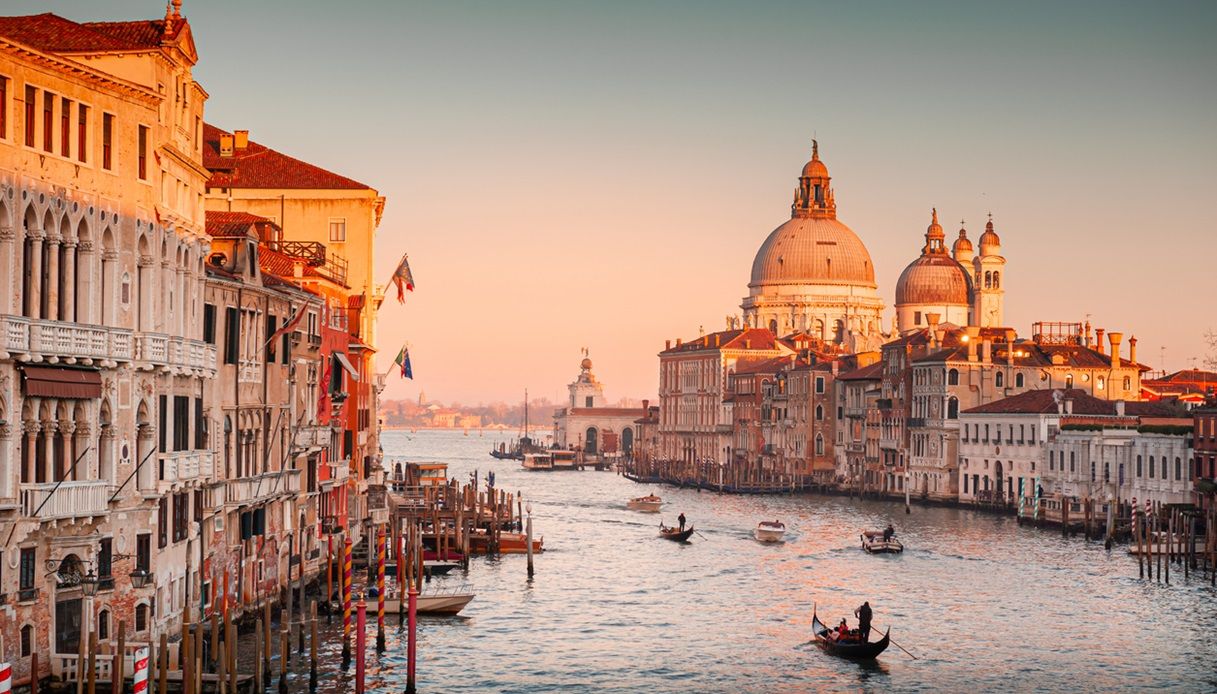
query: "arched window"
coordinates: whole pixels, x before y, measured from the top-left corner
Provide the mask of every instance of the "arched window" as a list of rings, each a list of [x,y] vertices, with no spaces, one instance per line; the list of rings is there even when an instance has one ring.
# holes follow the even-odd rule
[[[995,375],[995,386],[999,388],[1003,387],[1004,383],[1004,374],[998,370]]]
[[[815,421],[822,421],[824,417],[824,411],[822,405],[817,405],[815,411]]]
[[[815,451],[816,455],[824,455],[824,443],[823,436],[817,433],[815,440]]]
[[[1105,377],[1099,376],[1096,380],[1096,388],[1099,390],[1105,390]]]
[[[1050,467],[1050,471],[1055,470],[1055,453],[1054,449],[1049,451]]]
[[[34,626],[27,624],[22,627],[20,633],[21,657],[28,657],[32,654],[34,645]]]
[[[992,287],[992,271],[986,271],[984,275],[984,285],[986,289],[987,289]]]
[[[996,289],[1000,288],[1000,271],[994,271],[992,278],[992,288]]]
[[[1165,480],[1169,479],[1168,474],[1168,459],[1165,455],[1161,459],[1161,479]]]
[[[947,378],[948,385],[959,385],[959,373],[957,369],[952,368],[948,372],[948,380]]]
[[[1018,373],[1015,377],[1015,388],[1023,388],[1025,380],[1024,378],[1024,374]]]
[[[1154,456],[1149,456],[1148,461],[1148,478],[1152,480],[1155,476],[1155,461]]]
[[[1175,458],[1175,481],[1181,481],[1182,477],[1182,470],[1181,459],[1178,457]]]
[[[1074,384],[1074,379],[1072,374],[1067,374],[1065,378],[1065,389],[1072,389]]]
[[[837,419],[842,419],[843,417],[843,408],[840,406],[837,407],[837,411],[836,413]]]
[[[147,630],[148,626],[148,604],[141,603],[135,607],[135,631],[139,632]]]
[[[955,397],[948,398],[947,411],[947,419],[958,419],[959,407],[958,401]]]
[[[1074,451],[1070,451],[1069,455],[1070,469],[1070,473],[1075,472],[1076,468],[1076,459]]]
[[[778,331],[778,324],[775,318],[769,321],[769,329],[773,334],[777,335]]]

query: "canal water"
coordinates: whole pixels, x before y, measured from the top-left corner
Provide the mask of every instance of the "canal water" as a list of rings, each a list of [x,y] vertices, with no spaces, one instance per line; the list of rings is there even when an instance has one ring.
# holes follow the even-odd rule
[[[438,431],[385,431],[384,450],[390,460],[447,462],[458,479],[494,470],[498,488],[521,492],[533,505],[534,533],[544,536],[545,552],[535,558],[536,576],[528,581],[523,555],[474,559],[466,577],[459,570],[432,585],[469,584],[478,596],[457,618],[422,619],[419,630],[418,684],[420,692],[682,692],[1148,690],[1217,691],[1217,592],[1195,578],[1189,583],[1173,570],[1171,587],[1137,579],[1137,563],[1122,547],[1105,552],[1101,544],[1016,525],[1013,519],[958,509],[916,507],[906,516],[902,504],[819,496],[733,497],[633,483],[611,472],[530,473],[486,455],[502,435]],[[826,623],[849,617],[863,600],[871,601],[876,624],[918,659],[893,646],[872,664],[857,664],[825,655],[809,643],[813,604]],[[368,691],[404,691],[405,635],[389,616],[387,653],[369,656]],[[353,691],[351,677],[338,669],[338,618],[323,633],[321,692]],[[859,529],[883,527],[890,520],[907,548],[902,555],[870,556],[859,549]],[[672,524],[682,511],[698,531],[690,544],[678,545],[655,537],[660,518]],[[764,546],[751,538],[751,529],[762,519],[780,519],[789,527],[785,543]],[[649,491],[664,497],[663,514],[629,512],[624,502]],[[307,672],[294,657],[291,690],[306,691]],[[369,643],[374,644],[375,612],[369,616]]]

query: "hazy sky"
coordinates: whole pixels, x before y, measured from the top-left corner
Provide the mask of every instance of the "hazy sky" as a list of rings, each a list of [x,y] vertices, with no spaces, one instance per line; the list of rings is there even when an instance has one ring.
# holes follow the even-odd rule
[[[429,397],[470,402],[517,398],[526,385],[536,395],[562,395],[587,345],[610,399],[654,395],[663,340],[721,328],[745,294],[752,258],[769,231],[789,218],[790,194],[815,132],[835,186],[839,218],[858,233],[872,253],[881,293],[890,305],[899,271],[919,253],[931,206],[937,206],[950,239],[964,217],[974,240],[992,210],[1007,260],[1006,321],[1027,336],[1034,320],[1082,320],[1139,337],[1139,358],[1154,368],[1184,368],[1203,353],[1203,333],[1217,326],[1211,270],[1217,253],[1217,41],[1217,2],[822,3],[764,2],[359,2],[185,0],[201,57],[196,76],[210,92],[206,119],[224,128],[248,128],[259,142],[373,185],[389,199],[378,239],[379,272],[386,280],[401,252],[408,250],[418,286],[404,307],[387,301],[380,320],[380,354],[386,367],[403,340],[410,343],[416,380],[391,385],[387,397]],[[143,0],[5,0],[5,14],[52,11],[76,20],[163,17],[163,5]]]

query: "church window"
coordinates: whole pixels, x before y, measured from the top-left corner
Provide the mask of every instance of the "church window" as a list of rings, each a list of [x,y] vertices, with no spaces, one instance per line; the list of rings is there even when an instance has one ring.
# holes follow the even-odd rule
[[[991,288],[992,286],[992,272],[987,270],[984,274],[984,285],[986,289]]]
[[[948,385],[959,385],[959,373],[957,369],[950,369],[948,373]]]
[[[1024,387],[1024,374],[1018,373],[1015,377],[1015,385],[1018,389]]]
[[[1003,387],[1004,383],[1004,374],[1000,371],[995,374],[995,386],[999,388]]]
[[[958,400],[952,397],[948,400],[947,411],[947,415],[948,419],[957,419],[958,417],[959,409]]]
[[[1000,288],[1000,271],[994,271],[992,278],[992,288],[996,289]]]

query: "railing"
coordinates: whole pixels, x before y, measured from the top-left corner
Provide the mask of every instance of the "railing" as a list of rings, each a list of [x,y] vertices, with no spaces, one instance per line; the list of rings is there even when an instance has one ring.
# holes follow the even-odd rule
[[[158,454],[158,479],[160,483],[160,491],[167,491],[171,485],[195,481],[204,481],[214,476],[214,455],[212,451],[206,450],[196,450]]]
[[[280,472],[272,472],[253,477],[230,480],[225,484],[226,504],[231,506],[252,504],[274,497],[300,494],[300,470],[285,470]]]
[[[135,333],[134,338],[136,359],[156,366],[171,366],[201,369],[211,374],[215,373],[217,361],[216,347],[201,341],[154,333]]]
[[[331,429],[327,426],[304,426],[297,430],[295,438],[295,445],[299,447],[325,447],[329,445],[331,436]]]
[[[104,514],[108,509],[107,482],[103,480],[92,481],[62,482],[56,490],[56,483],[32,484],[22,484],[20,490],[23,515],[28,518],[35,518],[41,521],[69,518],[85,517]]]
[[[926,426],[927,419],[918,417],[911,417],[906,420],[906,424],[908,428],[921,428]]]
[[[331,461],[327,463],[330,470],[330,478],[324,482],[343,482],[349,478],[350,474],[350,464],[348,459],[343,459],[338,461]]]
[[[80,658],[79,654],[56,654],[52,656],[51,662],[52,676],[62,681],[77,681],[77,669]],[[113,677],[113,669],[115,654],[95,654],[94,659],[96,679],[101,682],[109,682]],[[134,671],[134,662],[136,650],[150,646],[148,643],[128,642],[124,648],[124,662],[123,671],[129,677]]]
[[[34,319],[9,315],[0,315],[0,351],[75,358],[109,359],[125,362],[132,359],[132,332],[127,329],[70,322]]]

